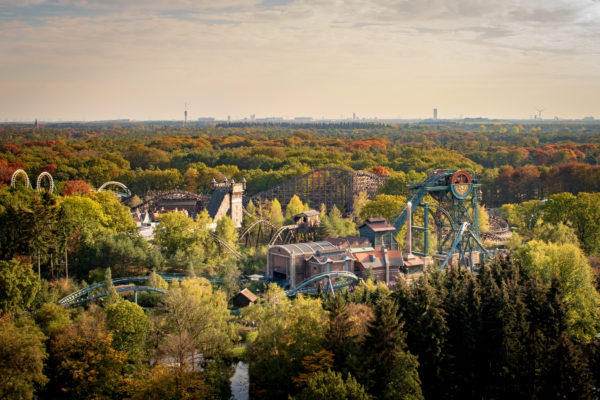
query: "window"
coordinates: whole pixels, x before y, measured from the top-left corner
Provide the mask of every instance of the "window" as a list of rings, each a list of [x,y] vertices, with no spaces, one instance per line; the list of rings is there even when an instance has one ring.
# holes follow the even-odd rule
[[[349,263],[350,265],[349,261],[346,261],[345,266],[345,271],[349,271]]]

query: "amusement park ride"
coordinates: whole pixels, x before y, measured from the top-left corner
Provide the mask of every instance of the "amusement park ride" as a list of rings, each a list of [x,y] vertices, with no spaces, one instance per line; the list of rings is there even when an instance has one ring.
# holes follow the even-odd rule
[[[462,170],[453,170],[439,169],[434,171],[423,182],[409,187],[414,193],[409,202],[413,205],[411,211],[413,215],[417,206],[423,210],[422,215],[423,227],[413,226],[411,231],[422,232],[424,245],[422,251],[415,251],[416,255],[426,256],[430,244],[432,227],[428,218],[432,218],[437,242],[435,258],[441,261],[440,270],[444,269],[448,262],[453,261],[458,264],[472,269],[475,265],[481,265],[480,256],[487,258],[491,255],[481,242],[479,232],[479,217],[480,185],[470,174]],[[406,222],[409,208],[406,208],[393,223],[398,231],[403,228]]]
[[[409,186],[413,193],[406,208],[391,222],[398,232],[407,225],[407,220],[415,221],[415,215],[423,226],[411,226],[407,240],[413,241],[413,235],[421,238],[422,248],[412,251],[419,256],[426,256],[431,253],[430,248],[435,247],[433,258],[440,262],[438,269],[442,270],[449,264],[466,267],[472,270],[481,264],[483,259],[491,257],[492,253],[481,242],[479,228],[480,183],[466,171],[451,169],[436,169],[423,182]],[[294,224],[279,227],[266,220],[257,219],[249,223],[240,233],[239,242],[242,246],[286,244],[315,239],[318,223],[308,223],[309,219],[297,219]],[[307,278],[304,282],[300,282],[288,295],[313,291],[315,282],[324,283],[326,288],[333,292],[335,288],[355,283],[360,279],[351,272],[334,271],[327,274],[320,274]],[[278,185],[277,192],[289,194],[284,190],[302,187],[304,191],[309,191],[312,184],[319,184],[317,190],[337,185],[327,184],[320,178],[323,173],[317,170],[304,176],[307,182],[295,177],[287,189],[285,183]],[[346,203],[345,210],[352,209],[351,199],[353,194],[351,189],[358,187],[355,176],[341,173],[334,169],[335,174],[351,184],[341,192]],[[98,192],[110,187],[119,187],[117,194],[124,199],[132,196],[131,191],[120,182],[111,181],[99,186]],[[43,171],[37,178],[36,189],[42,191],[42,180],[47,179],[49,183],[48,191],[53,192],[54,183],[50,174]],[[29,179],[24,170],[16,170],[11,178],[11,186],[15,186],[18,177],[23,176],[27,187],[32,188]],[[213,239],[237,258],[241,258],[241,254],[214,234]],[[375,180],[369,176],[368,184],[376,184]],[[252,218],[244,207],[243,212]],[[63,304],[75,303],[75,301],[67,301]],[[328,169],[327,174],[331,175],[332,171]],[[139,290],[147,290],[144,286]]]

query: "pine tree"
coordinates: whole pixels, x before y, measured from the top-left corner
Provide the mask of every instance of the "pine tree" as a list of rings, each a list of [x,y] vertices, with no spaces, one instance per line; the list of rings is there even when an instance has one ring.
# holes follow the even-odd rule
[[[365,359],[363,366],[362,377],[370,393],[379,396],[385,392],[389,384],[391,388],[387,393],[395,393],[400,398],[411,398],[404,395],[419,393],[419,382],[417,368],[418,364],[411,354],[406,351],[405,338],[406,334],[402,331],[403,323],[399,323],[398,316],[398,307],[390,298],[386,297],[379,301],[374,310],[374,319],[369,324],[363,346],[363,352]],[[408,393],[402,393],[403,389]]]
[[[473,275],[469,272],[452,269],[445,275],[444,285],[446,294],[443,303],[443,307],[446,313],[446,321],[448,329],[444,351],[445,361],[441,367],[441,375],[448,398],[471,398],[476,397],[474,391],[477,372],[475,362],[477,354],[477,339],[481,318],[480,314],[481,300],[477,284]]]
[[[355,352],[356,344],[355,342],[356,336],[352,334],[353,323],[350,319],[350,315],[348,311],[347,302],[342,295],[328,297],[325,303],[325,307],[329,312],[328,318],[329,320],[328,330],[325,336],[325,348],[334,354],[334,369],[337,371],[347,372],[352,369],[352,365],[348,362],[348,358]]]
[[[275,225],[280,226],[284,223],[284,218],[282,212],[282,208],[280,202],[276,198],[271,202],[270,209],[269,220]]]
[[[115,303],[121,300],[121,299],[114,286],[112,280],[112,274],[111,269],[109,266],[105,271],[105,288],[107,294],[103,303],[107,306]]]
[[[297,215],[305,211],[305,206],[297,195],[293,195],[288,203],[286,207],[286,211],[285,215],[286,219],[291,221],[295,215]]]
[[[561,399],[588,399],[592,398],[592,378],[587,364],[580,349],[573,343],[569,337],[568,333],[564,331],[555,345],[550,348],[548,353],[548,357],[541,373],[540,391],[538,397],[540,399],[548,399],[552,398]]]
[[[418,357],[419,363],[419,376],[423,383],[423,391],[426,398],[443,398],[443,388],[441,376],[441,368],[445,362],[444,353],[445,339],[448,329],[446,322],[446,314],[442,306],[442,295],[432,287],[426,275],[418,281],[413,290],[413,297],[406,314],[406,329],[408,334],[407,341],[410,351]]]

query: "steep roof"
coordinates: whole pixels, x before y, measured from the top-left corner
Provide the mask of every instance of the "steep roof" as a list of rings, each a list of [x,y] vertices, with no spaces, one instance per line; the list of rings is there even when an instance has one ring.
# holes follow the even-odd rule
[[[229,191],[219,189],[214,191],[211,195],[210,200],[206,208],[209,214],[213,220],[217,213],[224,199],[228,192]]]
[[[378,218],[368,218],[364,224],[358,228],[360,229],[366,226],[374,232],[394,231],[396,228],[388,222],[385,218],[380,217]]]
[[[246,298],[251,302],[253,303],[254,302],[259,298],[247,288],[245,288],[235,297],[240,296],[242,296]]]

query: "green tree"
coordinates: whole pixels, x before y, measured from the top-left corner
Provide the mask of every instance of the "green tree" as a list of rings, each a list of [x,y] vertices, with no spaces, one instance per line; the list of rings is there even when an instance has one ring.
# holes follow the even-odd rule
[[[350,375],[344,380],[342,374],[334,371],[329,370],[325,372],[320,372],[308,380],[306,387],[302,390],[298,396],[298,400],[368,400],[373,398],[366,393],[365,388]]]
[[[406,203],[406,197],[398,195],[394,195],[378,194],[375,199],[366,203],[361,212],[361,216],[364,220],[370,217],[384,217],[389,221],[393,221],[393,219],[399,215],[404,208]]]
[[[49,346],[50,354],[49,364],[52,375],[48,394],[50,398],[84,399],[110,399],[116,397],[120,379],[126,357],[125,353],[117,351],[113,348],[112,335],[107,331],[104,313],[96,308],[92,308],[78,317],[76,321],[50,340]]]
[[[571,341],[567,333],[563,332],[556,344],[549,349],[548,358],[542,369],[542,383],[540,386],[539,398],[588,399],[593,397],[591,392],[594,385],[593,385],[589,369],[582,353]]]
[[[121,297],[116,290],[112,281],[112,275],[110,267],[105,269],[105,291],[108,293],[104,300],[104,305],[111,305],[120,301],[121,301]]]
[[[551,195],[544,205],[543,217],[545,221],[553,224],[564,223],[568,223],[570,219],[572,211],[576,206],[576,197],[571,193],[565,192]]]
[[[16,190],[10,191],[6,188],[0,191],[0,259],[5,260],[9,260],[18,255],[31,255],[32,251],[32,243],[35,239],[35,226],[34,221],[36,217],[30,207],[31,199],[31,192],[26,190]]]
[[[479,232],[481,233],[485,233],[489,231],[489,216],[487,212],[487,211],[483,205],[478,205],[479,219]]]
[[[398,307],[390,298],[384,298],[377,303],[374,312],[374,319],[369,324],[363,347],[363,352],[366,358],[364,375],[368,383],[369,391],[379,397],[384,394],[388,398],[405,398],[423,399],[420,387],[420,382],[417,370],[418,364],[415,357],[406,351],[405,336],[402,330],[403,324],[398,323]]]
[[[394,368],[390,371],[385,388],[382,395],[383,400],[424,400],[421,388],[421,382],[418,373],[418,365],[417,357],[411,354],[407,351],[398,351],[395,356],[396,358]]]
[[[347,371],[351,370],[349,359],[356,350],[356,335],[352,333],[353,323],[350,319],[347,303],[343,296],[332,296],[327,299],[325,306],[329,312],[328,319],[328,328],[325,337],[325,348],[334,354],[334,362],[335,370],[342,371]]]
[[[290,200],[286,207],[286,211],[285,216],[287,220],[291,221],[295,215],[297,215],[309,209],[303,204],[301,200],[297,195],[293,195]]]
[[[587,255],[600,255],[600,193],[581,193],[577,194],[575,204],[570,213],[571,224],[577,233],[581,247]]]
[[[178,212],[169,212],[159,216],[159,223],[154,232],[154,242],[159,245],[165,257],[170,257],[175,255],[178,249],[187,252],[193,246],[197,239],[197,225],[193,220]]]
[[[19,313],[31,305],[41,287],[40,279],[35,274],[30,266],[22,264],[16,260],[0,261],[0,311],[3,313]]]
[[[425,397],[439,398],[443,396],[443,390],[440,363],[444,363],[444,353],[445,339],[448,329],[446,321],[446,313],[442,306],[443,298],[442,293],[432,285],[431,280],[435,279],[435,275],[430,277],[426,275],[421,277],[414,287],[410,302],[407,306],[404,316],[406,320],[407,342],[410,351],[418,357],[419,363],[419,376],[423,383],[422,387]]]
[[[125,379],[123,393],[131,400],[195,400],[212,399],[214,394],[212,388],[208,387],[202,375],[199,371],[189,371],[180,366],[171,367],[159,364],[139,376]]]
[[[343,218],[341,213],[338,208],[334,205],[329,214],[321,219],[320,229],[322,238],[326,238],[352,235],[356,233],[356,225],[351,221],[353,220]]]
[[[544,222],[534,228],[532,235],[534,239],[559,244],[566,244],[570,243],[573,244],[578,243],[578,238],[573,228],[561,222],[557,224],[546,223]]]
[[[183,176],[185,184],[185,189],[190,192],[195,193],[196,193],[198,185],[198,180],[200,175],[197,169],[193,168],[188,168]]]
[[[164,260],[160,252],[146,240],[139,236],[126,233],[120,233],[115,235],[111,234],[103,235],[97,238],[93,243],[83,246],[75,255],[77,266],[78,276],[87,278],[91,269],[104,269],[109,266],[115,277],[143,275],[149,270],[162,267]]]
[[[530,201],[526,201],[519,204],[506,204],[501,207],[502,213],[504,217],[512,227],[516,228],[520,235],[526,237],[530,237],[532,231],[541,221],[544,208],[544,204],[537,200],[532,200]]]
[[[222,218],[218,220],[216,225],[215,234],[233,248],[237,248],[238,237],[236,228],[234,223],[231,218],[227,216],[223,216]]]
[[[116,233],[123,232],[135,233],[135,223],[130,212],[129,208],[122,204],[119,198],[111,192],[94,192],[89,195],[90,198],[100,205],[102,212],[105,217],[104,227]]]
[[[222,291],[212,289],[210,282],[203,278],[189,278],[182,281],[178,286],[174,285],[162,299],[162,306],[166,313],[165,320],[170,337],[163,345],[163,349],[178,361],[182,365],[188,364],[188,356],[194,356],[194,352],[198,351],[206,357],[220,357],[228,351],[232,344],[227,319],[229,315],[226,296]]]
[[[122,351],[127,352],[129,359],[135,362],[141,358],[146,343],[146,339],[149,333],[150,325],[148,318],[141,307],[136,304],[126,300],[122,300],[112,304],[106,308],[106,322],[108,330],[113,334],[113,347],[118,351]]]
[[[269,220],[274,224],[278,226],[282,225],[284,221],[284,217],[283,217],[281,205],[278,199],[273,199],[273,200],[270,205],[270,207]]]
[[[35,325],[27,321],[23,321],[19,324],[15,324],[13,320],[3,316],[0,320],[0,373],[2,377],[0,381],[0,399],[30,400],[35,398],[35,392],[46,384],[47,379],[43,372],[44,361],[47,357],[44,347],[44,335]]]
[[[361,216],[362,211],[365,205],[369,200],[368,195],[365,191],[361,191],[353,196],[353,208],[351,217],[354,222],[358,224],[364,220]]]
[[[154,268],[148,278],[147,285],[153,287],[165,290],[168,288],[168,284],[161,276],[157,274],[155,269]]]
[[[285,398],[293,388],[292,378],[303,370],[302,360],[319,352],[323,347],[323,340],[327,325],[326,311],[323,310],[320,300],[316,299],[307,299],[300,295],[292,304],[280,287],[275,284],[270,284],[260,301],[244,309],[244,319],[255,322],[258,329],[258,335],[255,341],[248,347],[247,356],[250,362],[249,369],[251,385],[250,389],[252,397],[274,399]]]
[[[548,243],[535,240],[529,242],[521,248],[517,255],[531,274],[538,277],[548,288],[554,277],[558,278],[564,295],[564,301],[568,311],[571,333],[574,339],[581,342],[589,342],[600,329],[600,296],[595,289],[594,284],[593,273],[583,252],[574,244],[562,244]]]
[[[41,308],[35,312],[34,317],[36,323],[45,335],[49,338],[69,325],[71,321],[70,317],[70,313],[68,309],[53,303],[46,303],[41,306]]]

